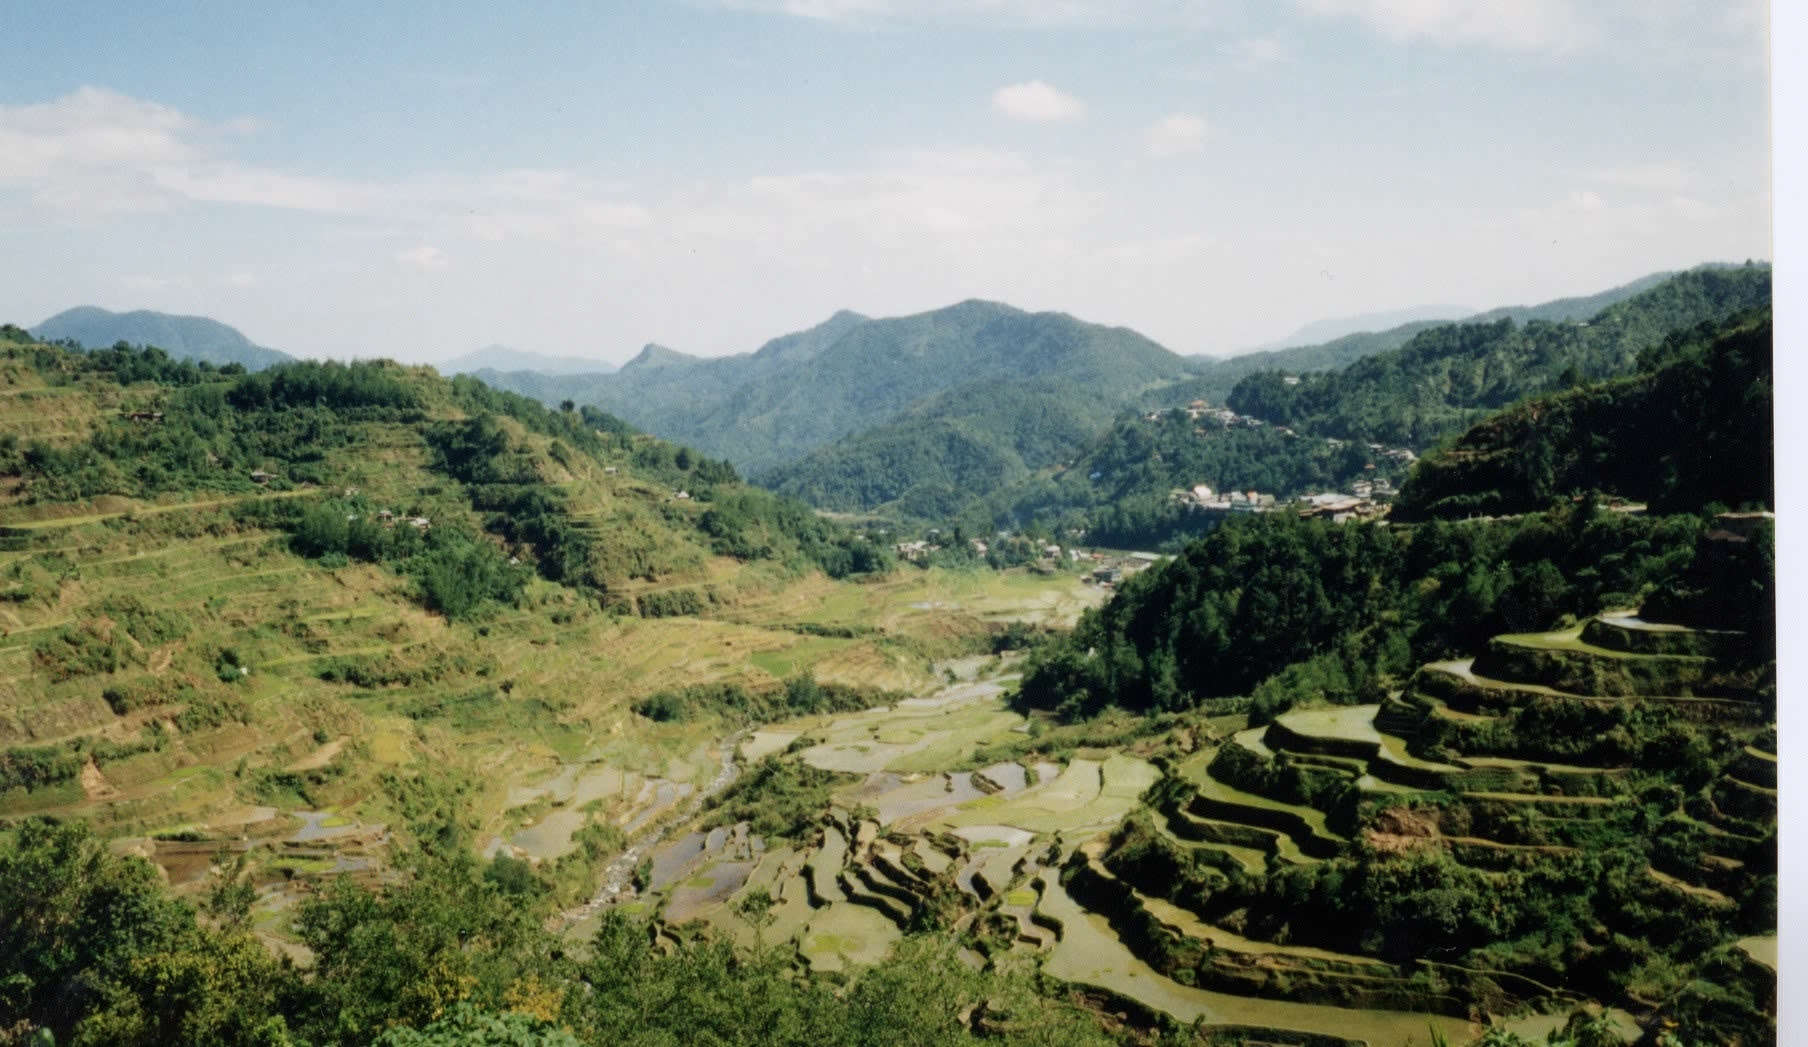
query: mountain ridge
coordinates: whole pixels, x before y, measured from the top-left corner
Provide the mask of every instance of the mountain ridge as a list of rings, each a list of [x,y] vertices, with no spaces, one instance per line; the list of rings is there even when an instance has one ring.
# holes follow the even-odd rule
[[[93,305],[64,310],[28,330],[43,341],[72,341],[88,349],[108,348],[120,342],[135,345],[154,345],[178,359],[190,359],[220,365],[234,362],[254,371],[296,359],[287,353],[254,344],[239,330],[209,317],[168,314],[147,309],[118,313]]]
[[[498,344],[493,344],[432,365],[442,374],[473,374],[486,370],[501,372],[529,371],[558,376],[613,372],[617,366],[606,361],[582,357],[556,356],[518,349]]]

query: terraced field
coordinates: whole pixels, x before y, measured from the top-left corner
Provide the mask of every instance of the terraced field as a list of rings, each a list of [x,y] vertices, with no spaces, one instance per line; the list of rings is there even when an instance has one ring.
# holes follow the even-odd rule
[[[179,891],[203,890],[221,840],[247,852],[262,893],[256,919],[277,936],[295,892],[332,875],[379,867],[387,856],[388,829],[409,824],[395,797],[412,783],[458,808],[479,854],[514,856],[558,871],[559,889],[580,900],[612,840],[637,837],[675,817],[720,767],[720,723],[651,724],[631,711],[635,700],[655,691],[723,681],[769,690],[794,673],[925,692],[944,677],[928,654],[969,648],[998,615],[1037,605],[1076,614],[1071,581],[1018,574],[977,579],[911,569],[869,588],[773,570],[772,565],[706,557],[685,584],[716,587],[720,616],[643,619],[608,612],[549,582],[531,582],[520,606],[457,626],[421,608],[406,578],[364,563],[326,568],[290,553],[286,536],[246,522],[257,504],[322,495],[305,488],[154,502],[107,496],[84,504],[0,507],[0,741],[10,760],[52,759],[52,780],[0,791],[0,817],[48,813],[83,818],[161,866]],[[882,619],[850,637],[804,636],[782,612],[808,606],[833,620],[837,608]],[[919,745],[927,766],[993,735],[964,722]],[[379,826],[376,838],[335,832],[297,841],[300,812],[321,811],[320,825]],[[687,903],[704,912],[739,882],[715,882]],[[396,454],[418,466],[420,444],[397,438]],[[762,744],[789,744],[783,731],[750,742],[749,759]],[[922,607],[959,595],[961,608]],[[381,477],[366,494],[390,499]]]
[[[0,512],[10,546],[0,558],[0,744],[80,755],[74,775],[0,795],[0,813],[82,816],[158,865],[179,892],[205,890],[222,848],[252,856],[261,892],[254,921],[278,948],[296,895],[330,876],[376,877],[422,794],[462,812],[474,851],[528,861],[574,906],[596,893],[598,876],[634,885],[604,900],[657,913],[672,927],[701,923],[743,944],[782,945],[810,970],[842,971],[882,958],[906,931],[933,928],[964,935],[973,962],[1022,962],[1173,1019],[1399,1043],[1438,1028],[1458,1040],[1479,1031],[1475,1017],[1568,998],[1492,971],[1448,971],[1300,944],[1174,894],[1155,863],[1134,869],[1099,848],[1113,833],[1146,833],[1171,866],[1251,878],[1353,854],[1435,848],[1489,876],[1526,857],[1576,854],[1600,820],[1620,810],[1632,760],[1589,745],[1535,752],[1502,726],[1534,709],[1662,704],[1739,740],[1716,781],[1671,816],[1707,841],[1699,859],[1653,860],[1649,881],[1682,903],[1724,909],[1759,867],[1778,809],[1774,715],[1717,662],[1727,638],[1615,616],[1558,633],[1501,637],[1480,660],[1429,665],[1382,704],[1289,712],[1255,728],[1233,715],[1159,737],[1046,743],[1051,726],[1008,709],[1014,662],[983,656],[933,662],[1011,619],[1066,623],[1097,593],[1066,578],[908,571],[858,586],[705,557],[690,575],[630,585],[714,587],[711,615],[644,619],[609,612],[536,581],[519,607],[461,626],[421,610],[397,575],[369,566],[319,567],[237,513],[266,494],[177,505],[98,502],[77,513]],[[659,690],[730,681],[761,691],[802,672],[914,694],[887,707],[770,724],[744,734],[718,718],[655,725],[632,712],[635,700]],[[724,771],[773,757],[846,776],[802,839],[761,839],[745,825],[697,829],[691,817]],[[1774,967],[1774,936],[1754,935],[1741,947]]]

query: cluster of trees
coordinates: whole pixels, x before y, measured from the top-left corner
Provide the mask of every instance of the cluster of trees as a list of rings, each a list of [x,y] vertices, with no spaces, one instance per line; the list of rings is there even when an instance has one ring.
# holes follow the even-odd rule
[[[428,528],[412,527],[406,518],[382,520],[369,500],[357,496],[314,500],[265,501],[239,507],[238,515],[249,523],[289,531],[292,550],[332,568],[353,561],[381,564],[412,580],[423,605],[454,620],[477,616],[494,607],[515,605],[533,572],[529,567],[513,563],[497,542],[476,530],[454,512],[435,513]]]
[[[33,365],[48,376],[83,374],[127,385],[152,381],[164,387],[155,420],[124,417],[108,420],[85,441],[62,447],[34,440],[0,447],[0,472],[22,478],[25,498],[37,501],[79,500],[105,494],[151,497],[167,492],[199,490],[248,491],[255,489],[252,472],[268,467],[278,470],[274,483],[327,482],[322,464],[328,452],[357,440],[356,423],[364,421],[408,421],[420,418],[420,399],[391,363],[300,362],[249,375],[240,367],[170,361],[161,350],[122,347],[85,354],[41,346],[31,349]]]
[[[486,876],[488,867],[468,856],[420,857],[378,891],[342,879],[298,908],[294,928],[314,960],[305,970],[271,953],[252,933],[248,911],[256,893],[229,864],[199,910],[166,895],[151,864],[115,856],[84,826],[36,819],[20,824],[0,854],[0,1014],[5,1042],[174,1047],[233,1044],[273,1047],[392,1045],[517,1045],[717,1043],[954,1045],[977,1041],[1054,1046],[1109,1043],[1088,1014],[1040,995],[1027,976],[972,972],[949,945],[926,939],[907,939],[890,959],[845,981],[801,976],[777,950],[741,954],[717,940],[656,938],[647,923],[619,911],[608,913],[588,949],[574,950],[543,923],[550,904],[521,868]]]
[[[699,685],[657,692],[635,703],[635,712],[657,722],[686,722],[713,715],[738,725],[765,723],[801,716],[862,710],[897,701],[902,695],[874,688],[816,681],[812,674],[804,674],[788,679],[782,687],[772,691],[754,691],[734,682]]]
[[[697,525],[716,553],[744,560],[773,559],[798,567],[816,566],[835,579],[864,574],[883,574],[895,567],[895,556],[890,548],[871,542],[842,525],[823,519],[803,503],[746,487],[718,491],[706,510],[697,519]]]
[[[1474,523],[1432,522],[1414,527],[1341,526],[1276,513],[1230,520],[1167,564],[1127,580],[1110,603],[1084,614],[1071,634],[1034,651],[1017,700],[1076,720],[1112,707],[1161,711],[1187,710],[1213,699],[1253,694],[1257,720],[1302,700],[1371,701],[1423,662],[1475,653],[1492,635],[1547,628],[1564,616],[1582,617],[1608,606],[1635,605],[1647,593],[1678,578],[1692,561],[1703,522],[1693,516],[1645,517],[1598,511],[1592,500],[1515,520]]]

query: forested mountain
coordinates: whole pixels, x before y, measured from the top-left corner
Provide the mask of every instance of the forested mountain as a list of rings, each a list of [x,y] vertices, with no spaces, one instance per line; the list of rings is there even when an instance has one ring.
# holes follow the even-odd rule
[[[1203,483],[1217,490],[1257,490],[1284,498],[1312,491],[1343,489],[1356,480],[1403,480],[1407,461],[1386,448],[1424,449],[1427,444],[1529,393],[1626,373],[1651,363],[1661,341],[1673,357],[1707,336],[1693,328],[1769,302],[1769,269],[1705,267],[1659,281],[1627,285],[1645,289],[1592,315],[1587,325],[1532,320],[1520,327],[1512,318],[1424,327],[1397,349],[1367,354],[1341,371],[1300,374],[1293,370],[1261,370],[1241,380],[1229,398],[1233,408],[1272,424],[1229,424],[1170,408],[1121,419],[1063,466],[1018,480],[1010,487],[973,498],[965,514],[969,527],[1015,527],[1034,521],[1051,530],[1082,529],[1097,543],[1148,548],[1185,540],[1211,524],[1172,500],[1170,492]],[[1552,316],[1626,291],[1622,288],[1599,296],[1522,310]],[[1585,476],[1603,460],[1597,453],[1585,465],[1573,465],[1569,478]],[[1158,403],[1198,383],[1195,379],[1160,391]],[[1547,504],[1521,492],[1508,500],[1535,509]],[[1506,452],[1499,457],[1517,468],[1533,459]],[[1338,343],[1288,354],[1333,352]],[[1536,486],[1543,497],[1554,479]],[[1768,431],[1757,441],[1768,447]]]
[[[1495,321],[1439,326],[1419,333],[1400,349],[1363,358],[1339,372],[1296,375],[1266,370],[1242,379],[1227,400],[1238,411],[1317,436],[1369,440],[1422,448],[1523,397],[1629,372],[1641,351],[1672,331],[1770,303],[1771,275],[1767,265],[1739,268],[1703,268],[1676,276],[1577,323],[1534,320],[1521,325],[1508,316]]]
[[[655,433],[731,460],[750,475],[790,462],[843,436],[879,425],[918,401],[961,384],[993,379],[1060,379],[1098,402],[1119,403],[1150,387],[1186,375],[1188,362],[1132,331],[1087,324],[1059,313],[1032,314],[994,303],[971,301],[909,317],[871,320],[845,312],[808,331],[776,339],[752,355],[702,360],[651,347],[616,374],[584,382],[531,380],[512,375],[490,376],[500,384],[552,402],[565,399],[596,403]]]
[[[1401,347],[1422,331],[1449,326],[1451,321],[1416,319],[1381,329],[1344,334],[1319,343],[1241,353],[1227,358],[1191,358],[1198,364],[1199,375],[1144,398],[1148,406],[1175,406],[1197,398],[1220,404],[1243,377],[1269,369],[1292,374],[1342,369],[1358,359]],[[1462,324],[1511,319],[1520,325],[1535,320],[1556,322],[1585,320],[1609,306],[1632,297],[1679,274],[1662,271],[1593,295],[1561,299],[1536,305],[1501,307],[1463,318]]]
[[[856,512],[886,512],[909,518],[944,520],[964,510],[977,494],[1002,489],[1036,471],[1069,459],[1090,443],[1115,412],[1113,403],[1096,398],[1086,388],[1058,379],[1013,380],[1000,378],[968,383],[931,396],[912,405],[890,421],[846,437],[756,478],[767,487],[826,509]]]
[[[1774,451],[1771,320],[1767,307],[1725,322],[1678,331],[1640,354],[1640,374],[1526,401],[1471,428],[1451,445],[1421,462],[1403,489],[1393,514],[1397,520],[1535,511],[1572,492],[1595,491],[1650,503],[1655,509],[1690,508],[1714,502],[1734,509],[1752,505],[1766,509],[1774,503]]]
[[[219,365],[238,363],[252,372],[294,359],[285,353],[255,345],[238,330],[210,318],[195,316],[178,316],[145,310],[117,313],[91,306],[82,306],[62,312],[31,329],[32,335],[47,342],[71,341],[87,349],[109,348],[121,342],[135,346],[157,346],[176,359],[201,361]]]

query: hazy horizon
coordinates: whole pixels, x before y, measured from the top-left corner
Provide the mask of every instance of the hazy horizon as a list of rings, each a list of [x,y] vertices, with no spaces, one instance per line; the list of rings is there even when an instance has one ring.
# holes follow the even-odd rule
[[[75,305],[208,316],[294,355],[446,360],[491,345],[620,364],[650,341],[701,357],[746,352],[847,309],[871,316],[910,315],[976,297],[1136,330],[1181,354],[1226,354],[1271,344],[1312,323],[1454,301],[1481,310],[1593,293],[1657,271],[1772,256],[1770,79],[1764,3],[1585,3],[1578,0],[1303,0],[1279,4],[978,0],[693,0],[590,11],[547,5],[501,13],[337,2],[286,12],[207,3],[153,14],[125,2],[38,10],[0,42],[13,67],[33,71],[0,92],[0,230],[9,245],[0,319],[30,325]]]

